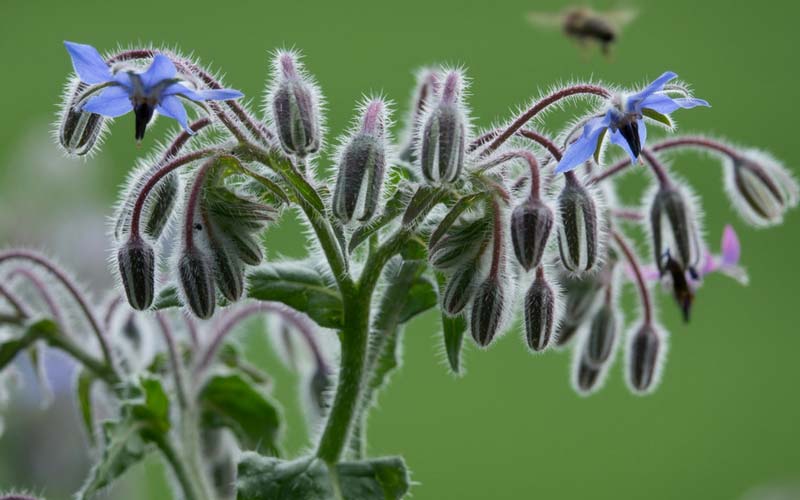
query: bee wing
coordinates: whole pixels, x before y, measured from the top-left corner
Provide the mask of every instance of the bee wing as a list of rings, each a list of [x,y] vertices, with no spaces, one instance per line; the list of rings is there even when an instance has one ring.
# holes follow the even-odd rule
[[[638,11],[633,8],[623,8],[607,12],[601,15],[617,28],[620,29],[629,24],[638,17]]]
[[[529,23],[537,28],[550,29],[560,29],[563,25],[564,21],[564,17],[562,14],[554,13],[530,12],[526,16]]]

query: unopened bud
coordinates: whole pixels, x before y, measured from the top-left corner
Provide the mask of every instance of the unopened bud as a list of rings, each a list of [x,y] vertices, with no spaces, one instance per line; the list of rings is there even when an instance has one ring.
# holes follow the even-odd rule
[[[96,144],[102,133],[104,125],[104,118],[97,114],[75,110],[77,99],[88,87],[85,83],[79,82],[69,94],[61,117],[59,131],[59,143],[70,155],[82,156],[88,154]]]
[[[386,164],[385,126],[386,118],[385,103],[380,100],[373,100],[366,107],[361,122],[361,128],[344,146],[339,163],[337,182],[333,198],[333,211],[343,222],[349,222],[354,216],[361,221],[369,220],[374,214],[379,202]]]
[[[682,271],[694,271],[699,261],[701,254],[700,236],[697,227],[696,216],[691,195],[678,185],[673,184],[666,186],[660,186],[655,195],[651,204],[650,218],[654,256],[657,267],[662,275],[667,271],[666,264],[671,261]]]
[[[613,308],[610,304],[604,304],[596,313],[591,322],[585,347],[585,361],[596,368],[600,368],[610,358],[616,339],[618,324]]]
[[[442,299],[442,307],[445,313],[451,316],[460,314],[472,298],[476,290],[476,284],[477,272],[475,263],[470,263],[458,269],[449,276]]]
[[[585,394],[592,392],[596,388],[597,384],[600,380],[601,368],[593,366],[583,357],[575,366],[574,382],[577,389],[580,393]]]
[[[499,278],[490,276],[478,288],[475,294],[470,319],[471,334],[479,346],[484,347],[488,346],[496,335],[501,325],[505,304],[505,292]]]
[[[320,112],[316,87],[302,72],[295,54],[288,52],[281,52],[276,56],[275,69],[276,87],[271,96],[271,107],[273,120],[280,142],[286,151],[299,157],[303,157],[318,151],[321,144]]]
[[[408,130],[407,135],[406,144],[399,155],[401,159],[412,163],[416,162],[416,157],[419,123],[420,118],[433,100],[438,92],[440,81],[440,77],[437,71],[429,69],[424,69],[417,76],[417,83],[409,113],[406,121]]]
[[[631,337],[628,348],[628,382],[631,390],[637,393],[647,393],[653,389],[658,379],[660,364],[660,359],[663,355],[663,343],[659,335],[653,326],[645,324],[638,329]]]
[[[547,281],[541,268],[538,268],[536,278],[526,294],[524,306],[526,338],[529,347],[535,351],[543,351],[548,345],[552,336],[554,326],[556,295]]]
[[[541,262],[553,224],[554,218],[552,210],[539,199],[528,198],[527,200],[516,207],[511,213],[511,234],[514,251],[518,261],[526,271],[538,266]]]
[[[439,102],[434,106],[424,122],[421,130],[420,149],[420,158],[422,174],[429,183],[447,183],[454,182],[460,175],[463,168],[466,143],[467,127],[467,121],[460,103],[463,81],[460,72],[453,71],[447,75]]]
[[[152,305],[154,294],[155,257],[153,248],[141,238],[128,239],[118,251],[117,258],[120,277],[129,303],[135,310],[146,310]]]
[[[212,241],[211,250],[213,260],[214,276],[217,287],[224,297],[233,302],[237,301],[242,295],[244,288],[244,266],[226,242],[219,242],[210,237]]]
[[[429,260],[432,266],[440,270],[447,270],[456,268],[468,262],[474,261],[486,248],[489,237],[489,227],[487,218],[483,218],[468,223],[464,223],[451,227],[447,234],[438,241],[429,251]]]
[[[153,193],[149,196],[146,208],[145,225],[145,233],[151,238],[155,240],[159,238],[171,215],[177,199],[179,188],[179,178],[174,172],[163,178]]]
[[[213,314],[216,302],[214,283],[214,274],[208,258],[198,248],[190,248],[184,252],[179,261],[178,268],[179,283],[186,303],[195,315],[202,319],[209,319]]]
[[[746,221],[757,227],[771,226],[781,223],[785,212],[798,204],[799,191],[797,182],[784,166],[770,156],[761,152],[749,150],[744,152],[728,166],[726,176],[726,187],[734,206]]]
[[[565,276],[561,280],[564,289],[565,305],[563,320],[560,326],[557,341],[558,346],[566,345],[574,336],[577,331],[588,319],[596,303],[603,285],[598,275],[585,275],[581,277]]]
[[[567,175],[565,185],[559,196],[558,203],[559,226],[558,239],[558,245],[562,263],[567,270],[576,273],[581,273],[591,270],[597,262],[598,248],[598,230],[599,222],[595,202],[590,192],[572,175]]]
[[[244,263],[251,266],[259,265],[263,260],[264,256],[262,247],[258,240],[245,231],[241,230],[231,229],[227,234],[236,253],[240,260]]]

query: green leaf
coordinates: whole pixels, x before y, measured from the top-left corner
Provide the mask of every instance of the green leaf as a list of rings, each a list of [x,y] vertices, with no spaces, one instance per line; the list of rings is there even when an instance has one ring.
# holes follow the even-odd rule
[[[97,445],[96,440],[94,420],[93,405],[91,394],[92,387],[97,378],[89,371],[82,368],[79,373],[75,387],[82,422],[84,425],[89,441],[92,446]]]
[[[442,312],[441,317],[446,354],[451,370],[456,374],[461,374],[461,353],[464,337],[467,327],[467,321],[463,315],[453,317],[449,316]],[[437,273],[437,281],[439,286],[440,294],[444,294],[444,288],[446,284],[446,279],[442,273]]]
[[[454,204],[450,210],[441,221],[430,237],[428,244],[430,249],[434,246],[464,212],[470,208],[477,202],[486,197],[486,192],[481,192],[463,196]]]
[[[672,121],[669,116],[660,113],[652,109],[644,108],[641,113],[646,117],[647,117],[657,122],[661,123],[665,125],[671,129],[674,125]]]
[[[443,188],[439,188],[426,185],[420,185],[412,198],[408,204],[404,213],[402,222],[404,226],[414,226],[420,222],[424,217],[441,199],[444,193]]]
[[[22,336],[2,343],[0,343],[0,370],[4,369],[19,353],[32,345],[36,340],[53,336],[58,334],[58,327],[55,322],[49,319],[42,319],[29,325]]]
[[[352,235],[347,249],[352,252],[362,243],[382,228],[398,217],[403,211],[408,204],[411,198],[411,194],[406,186],[400,186],[391,198],[387,202],[382,213],[371,221],[355,230]]]
[[[438,305],[438,298],[436,289],[429,279],[422,276],[416,279],[408,290],[406,299],[398,319],[398,323],[402,324],[407,322],[414,317]]]
[[[328,286],[322,274],[307,262],[289,261],[285,262],[269,263],[256,268],[248,277],[248,292],[250,297],[260,300],[281,302],[296,310],[306,314],[322,327],[340,329],[343,322],[344,310],[340,294],[337,290]]]
[[[179,307],[181,307],[182,304],[176,287],[172,286],[168,286],[160,291],[154,302],[153,309],[158,310]]]
[[[409,491],[409,479],[406,467],[402,459],[398,457],[388,457],[356,462],[343,462],[331,467],[314,458],[308,458],[292,461],[286,461],[260,456],[254,453],[245,453],[239,464],[237,484],[238,500],[331,500],[339,498],[365,500],[396,500],[401,498]]]
[[[170,428],[169,415],[169,401],[160,381],[154,378],[143,378],[135,392],[139,392],[142,396],[124,402],[121,410],[122,418],[117,421],[107,421],[103,423],[103,431],[105,438],[105,447],[98,463],[94,466],[86,483],[78,494],[78,499],[89,500],[101,489],[109,485],[131,467],[143,459],[154,448],[150,445],[164,440]]]
[[[202,420],[205,427],[212,428],[226,427],[234,432],[243,448],[250,449],[258,448],[275,452],[281,429],[281,413],[269,397],[261,390],[253,385],[240,373],[213,375],[205,384],[198,395],[198,402],[202,411]]]

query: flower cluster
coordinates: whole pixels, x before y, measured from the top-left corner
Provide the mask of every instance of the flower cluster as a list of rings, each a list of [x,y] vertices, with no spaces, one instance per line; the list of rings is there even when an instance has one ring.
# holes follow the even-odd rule
[[[69,82],[59,125],[59,142],[68,153],[81,156],[97,150],[107,120],[134,110],[138,141],[156,112],[175,119],[181,127],[171,141],[133,170],[117,204],[112,235],[114,269],[133,318],[137,311],[156,311],[156,318],[177,307],[228,332],[228,324],[250,311],[276,310],[291,326],[275,329],[285,338],[304,338],[312,363],[303,364],[304,393],[322,430],[314,455],[289,462],[252,453],[242,455],[236,475],[240,498],[271,498],[262,485],[282,485],[307,498],[353,497],[379,490],[384,498],[402,498],[409,486],[405,465],[397,458],[365,460],[366,415],[399,359],[403,327],[414,316],[434,308],[440,311],[443,342],[451,369],[459,374],[465,337],[483,350],[514,329],[528,350],[539,353],[555,348],[572,348],[572,384],[581,395],[598,391],[617,358],[624,359],[627,384],[636,395],[652,392],[661,378],[669,334],[655,311],[653,294],[659,287],[672,295],[684,319],[703,312],[691,309],[705,277],[719,271],[746,283],[738,237],[731,226],[725,226],[719,255],[705,241],[706,226],[699,196],[664,163],[667,153],[700,149],[723,161],[725,190],[742,219],[755,226],[776,226],[798,202],[799,186],[787,169],[771,155],[698,134],[648,138],[650,124],[674,133],[672,112],[707,106],[669,71],[642,89],[621,89],[591,82],[565,86],[540,97],[498,129],[476,130],[468,104],[468,80],[462,68],[433,67],[420,71],[400,143],[392,138],[392,102],[381,96],[368,97],[356,107],[353,125],[328,152],[322,91],[295,51],[277,51],[265,93],[265,116],[258,116],[236,100],[240,96],[196,62],[173,52],[137,48],[103,56],[90,46],[66,43],[76,74]],[[205,419],[207,407],[194,408],[193,395],[220,390],[194,387],[206,379],[181,382],[185,358],[164,334],[178,396],[189,422],[200,414],[200,426],[232,428],[242,449],[253,449],[250,410],[269,406],[260,401],[241,409]],[[307,255],[294,259],[268,259],[263,242],[290,209],[307,227]],[[162,397],[151,381],[155,365],[128,360],[138,378],[136,412],[127,406],[122,418],[146,415],[147,438],[160,446],[165,438],[152,430],[170,428],[147,402]],[[640,162],[653,181],[636,208],[620,204],[613,181]],[[566,100],[581,100],[581,114],[555,137],[533,127],[544,111]],[[97,327],[98,344],[107,362],[93,366],[111,386],[122,380],[115,353]],[[0,290],[13,311],[6,319],[20,325],[30,318],[23,305],[16,308],[14,290]],[[641,306],[628,318],[619,297],[627,284],[633,284]],[[333,349],[317,339],[316,329],[340,331]],[[637,226],[647,234],[648,253],[629,234]],[[191,121],[180,99],[197,104],[198,117]],[[0,253],[0,259],[30,259],[30,254]],[[613,162],[606,138],[624,153]],[[216,353],[224,333],[213,338],[206,350]],[[298,480],[293,470],[307,470],[310,483]],[[229,389],[248,394],[249,382]],[[208,355],[191,366],[208,367]],[[295,342],[282,342],[286,351],[296,350]],[[34,338],[58,338],[37,330]],[[341,463],[344,453],[358,462]],[[199,497],[189,486],[186,497]],[[338,357],[338,371],[329,366]]]

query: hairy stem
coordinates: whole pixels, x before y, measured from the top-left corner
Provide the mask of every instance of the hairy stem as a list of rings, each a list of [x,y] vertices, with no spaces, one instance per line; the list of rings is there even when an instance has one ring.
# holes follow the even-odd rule
[[[484,156],[494,151],[504,143],[540,112],[563,99],[573,96],[584,94],[598,96],[604,98],[610,97],[611,93],[606,89],[602,87],[594,85],[575,85],[560,89],[534,103],[530,108],[515,119],[512,123],[496,136],[492,142],[482,151],[481,155]]]
[[[625,240],[623,236],[617,231],[612,231],[613,237],[617,245],[622,251],[626,258],[634,274],[637,285],[638,285],[639,293],[644,315],[644,320],[647,325],[651,325],[653,317],[652,306],[650,294],[643,276],[638,260],[630,246]]]

